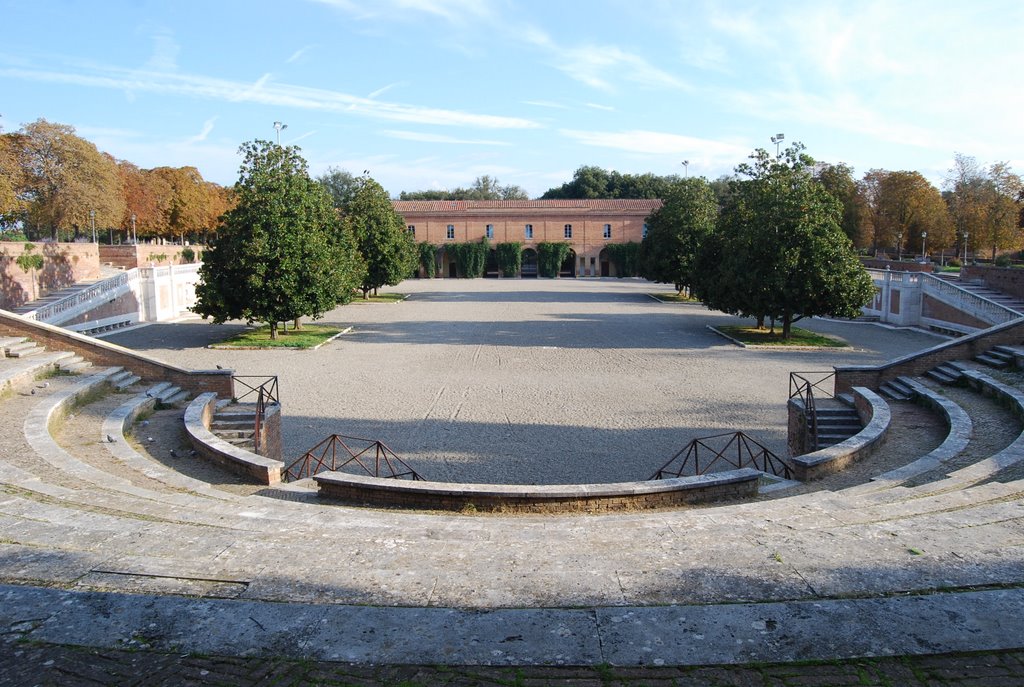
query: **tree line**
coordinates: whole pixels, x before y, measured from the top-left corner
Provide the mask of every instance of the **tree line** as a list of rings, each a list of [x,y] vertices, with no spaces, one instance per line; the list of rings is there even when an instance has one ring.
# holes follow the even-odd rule
[[[81,238],[92,240],[94,230],[99,241],[125,241],[156,238],[180,242],[201,240],[217,228],[220,216],[233,204],[232,190],[205,180],[195,166],[143,169],[99,151],[95,145],[77,135],[72,127],[39,119],[12,133],[0,135],[0,228],[15,238],[31,240],[49,239],[71,241]]]

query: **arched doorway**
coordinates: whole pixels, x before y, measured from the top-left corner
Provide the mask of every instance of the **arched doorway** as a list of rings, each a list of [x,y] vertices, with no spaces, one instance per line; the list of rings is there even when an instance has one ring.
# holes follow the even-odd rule
[[[559,269],[559,278],[573,278],[577,277],[576,268],[577,253],[571,249]]]
[[[495,278],[499,277],[500,271],[497,260],[497,250],[492,248],[488,250],[487,255],[484,273],[484,278]]]
[[[600,277],[608,277],[612,276],[612,263],[609,255],[607,249],[602,249],[599,255],[600,271]]]
[[[522,252],[521,268],[520,273],[522,278],[536,278],[538,275],[538,256],[537,251],[531,248],[525,248]]]

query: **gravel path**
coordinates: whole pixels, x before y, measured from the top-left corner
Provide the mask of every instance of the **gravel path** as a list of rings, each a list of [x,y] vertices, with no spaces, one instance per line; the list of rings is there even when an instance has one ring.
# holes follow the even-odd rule
[[[854,348],[836,351],[768,351],[735,347],[706,328],[741,321],[699,306],[657,302],[647,294],[671,289],[641,280],[427,280],[406,282],[391,290],[411,295],[400,304],[353,304],[327,313],[324,322],[353,328],[350,333],[314,352],[211,350],[204,346],[238,331],[240,325],[215,326],[197,321],[155,325],[110,335],[107,340],[150,353],[169,362],[192,368],[229,367],[241,374],[278,374],[281,385],[285,455],[292,458],[333,432],[382,439],[429,480],[512,483],[612,482],[645,479],[693,438],[733,430],[747,431],[778,454],[785,454],[789,371],[828,370],[834,365],[875,363],[936,344],[940,339],[918,332],[892,330],[869,324],[815,320],[800,323],[807,328],[845,338]]]

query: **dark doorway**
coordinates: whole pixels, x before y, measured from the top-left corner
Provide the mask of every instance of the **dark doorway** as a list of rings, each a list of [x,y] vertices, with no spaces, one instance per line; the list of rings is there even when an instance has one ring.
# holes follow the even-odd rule
[[[531,248],[527,248],[522,251],[521,274],[522,278],[536,278],[538,275],[538,261],[537,252]]]

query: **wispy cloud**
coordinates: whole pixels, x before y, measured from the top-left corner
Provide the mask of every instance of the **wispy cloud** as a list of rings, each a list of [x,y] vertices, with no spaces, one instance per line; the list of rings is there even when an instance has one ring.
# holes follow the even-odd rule
[[[153,51],[146,65],[150,69],[161,71],[174,71],[177,67],[177,57],[180,51],[180,47],[175,40],[170,30],[165,29],[159,31],[152,36],[153,44]]]
[[[535,100],[528,101],[524,101],[524,104],[532,105],[533,106],[554,109],[570,109],[567,105],[551,101]]]
[[[0,76],[39,83],[59,83],[98,88],[194,97],[209,100],[256,103],[265,105],[350,114],[380,119],[446,126],[459,126],[489,129],[526,129],[540,127],[538,123],[527,119],[380,101],[336,91],[271,82],[269,73],[253,84],[200,75],[124,69],[113,67],[82,68],[76,71],[62,71],[38,68],[0,67]]]
[[[589,102],[585,104],[589,108],[604,111],[615,111],[615,107]]]
[[[366,96],[369,99],[374,99],[378,97],[388,91],[396,87],[401,85],[405,85],[405,82],[398,81],[384,86],[380,88],[375,90]]]
[[[384,130],[379,133],[392,138],[430,143],[473,145],[502,146],[512,145],[508,142],[493,140],[471,139],[465,139],[437,134],[397,130]]]
[[[188,143],[198,143],[206,140],[209,135],[213,130],[217,117],[215,116],[206,120],[200,133],[188,139]]]
[[[642,130],[616,131],[589,131],[566,129],[560,129],[559,133],[584,145],[622,150],[634,153],[650,155],[662,155],[666,154],[685,155],[692,162],[703,161],[709,164],[718,163],[723,160],[732,161],[744,159],[750,152],[749,148],[735,143],[697,138],[670,133]]]
[[[493,17],[492,3],[487,0],[377,0],[373,3],[360,3],[349,0],[316,0],[316,1],[342,11],[357,19],[363,20],[381,18],[397,21],[417,21],[423,16],[433,17],[457,26],[464,26],[472,22]]]
[[[316,46],[312,45],[307,45],[297,50],[286,60],[286,64],[292,64],[304,59],[307,53],[312,50]]]

